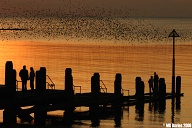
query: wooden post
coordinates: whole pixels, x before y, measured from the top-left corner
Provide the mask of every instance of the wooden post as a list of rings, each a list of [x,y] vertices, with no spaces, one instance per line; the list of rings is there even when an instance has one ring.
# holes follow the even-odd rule
[[[36,71],[36,93],[40,95],[44,93],[46,90],[46,69],[45,67],[41,67],[39,71]],[[47,111],[37,111],[39,112],[34,112],[34,124],[37,125],[45,125],[46,123],[46,119]],[[39,102],[40,103],[35,104],[36,107],[40,107],[46,104],[43,104]]]
[[[116,101],[114,103],[114,113],[115,119],[114,118],[115,123],[116,128],[117,127],[121,126],[121,121],[122,111],[122,107],[121,109],[122,105],[122,100],[121,102],[122,98],[121,96],[122,82],[122,75],[120,74],[116,74],[114,84],[114,92],[117,97],[118,97]]]
[[[71,68],[66,68],[65,73],[65,90],[68,91],[73,91],[73,83],[72,70]]]
[[[159,95],[158,93],[159,99],[159,110],[160,112],[164,112],[165,110],[166,98],[165,100],[166,92],[166,88],[165,79],[164,78],[160,78],[159,81]]]
[[[136,77],[135,82],[135,89],[136,89],[135,94],[137,97],[138,93],[141,80],[141,77]]]
[[[144,83],[145,82],[141,81],[141,77],[136,77],[136,99],[139,101],[144,100]]]
[[[5,72],[5,85],[7,89],[8,89],[10,94],[8,94],[12,96],[15,95],[16,91],[16,70],[13,69],[13,66],[12,61],[8,61],[7,60],[6,65],[5,69],[6,67]]]
[[[36,92],[41,94],[45,92],[46,88],[46,68],[45,67],[41,67],[39,71],[36,71]]]
[[[139,113],[139,117],[143,119],[144,109],[144,101],[143,103],[144,97],[144,87],[145,87],[144,83],[141,79],[141,77],[136,77],[136,97],[137,103],[135,107],[138,113]]]
[[[114,93],[117,94],[121,94],[122,84],[122,78],[121,74],[116,74],[115,78],[114,87]]]
[[[98,99],[100,91],[100,77],[99,73],[94,73],[94,74],[91,78],[91,99],[93,103],[91,104],[89,108],[90,110],[90,115],[93,128],[94,127],[99,126],[100,124],[100,118],[99,120],[100,116],[99,118],[100,113],[99,108]]]
[[[181,98],[180,93],[181,95],[181,76],[177,76],[176,79],[176,109],[180,109]]]
[[[140,121],[144,119],[144,82],[139,80],[137,83],[137,94],[136,98],[137,102],[135,107],[136,109],[137,114],[138,112],[139,119],[138,120]]]
[[[98,95],[100,92],[100,77],[99,73],[94,73],[94,74],[91,79],[91,94],[95,96],[99,96]]]
[[[159,99],[165,99],[166,93],[166,88],[165,79],[164,78],[160,78],[159,81]]]
[[[7,61],[5,67],[5,83],[6,93],[6,97],[10,99],[11,101],[14,96],[16,92],[16,72],[13,68],[13,66],[12,61]],[[3,112],[3,123],[7,125],[12,125],[16,124],[17,120],[16,119],[16,113],[15,115],[13,111],[17,109],[16,108],[15,106],[6,106]]]
[[[65,73],[65,91],[68,98],[67,99],[68,105],[65,110],[64,115],[64,124],[68,126],[71,126],[73,122],[73,113],[75,109],[74,104],[74,97],[73,82],[72,69],[70,68],[66,68]]]
[[[176,79],[176,95],[180,95],[181,93],[181,76],[177,76]]]

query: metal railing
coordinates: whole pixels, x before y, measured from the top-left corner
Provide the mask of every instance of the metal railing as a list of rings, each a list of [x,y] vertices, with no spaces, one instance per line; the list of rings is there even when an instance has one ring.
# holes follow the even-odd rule
[[[76,89],[74,88],[79,88],[80,93],[81,95],[81,86],[77,86],[73,85],[74,90]]]
[[[129,97],[129,90],[125,89],[122,88],[122,92],[124,96],[124,92],[128,92],[127,93]]]
[[[46,82],[48,86],[48,90],[50,86],[51,89],[55,89],[55,85],[51,78],[47,75],[45,76],[49,79],[50,83],[48,82]],[[19,89],[18,85],[21,81],[22,84],[22,81],[16,80],[16,91],[20,90]]]
[[[102,80],[100,80],[100,81],[104,87],[100,86],[100,89],[103,90],[104,93],[107,93],[107,89],[106,86]]]
[[[51,78],[50,79],[49,75],[46,75],[46,76],[50,81],[52,83],[46,82],[48,86],[48,90],[50,86],[51,89],[55,89],[55,85]]]
[[[16,91],[20,90],[19,89],[18,84],[20,81],[22,83],[22,81],[21,81],[16,80]]]

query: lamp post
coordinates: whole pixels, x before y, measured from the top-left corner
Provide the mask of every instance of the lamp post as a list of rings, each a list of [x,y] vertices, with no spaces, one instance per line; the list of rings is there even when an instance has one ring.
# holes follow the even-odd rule
[[[175,37],[180,37],[175,30],[174,28],[173,30],[169,35],[168,37],[172,37],[173,39],[173,53],[172,66],[172,95],[176,94],[175,93]]]

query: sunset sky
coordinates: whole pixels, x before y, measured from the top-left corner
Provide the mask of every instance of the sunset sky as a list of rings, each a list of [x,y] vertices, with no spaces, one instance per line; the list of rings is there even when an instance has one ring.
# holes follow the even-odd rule
[[[0,3],[0,16],[20,16],[43,15],[67,15],[90,16],[112,16],[119,17],[123,16],[130,17],[166,17],[192,17],[192,0],[1,0]]]

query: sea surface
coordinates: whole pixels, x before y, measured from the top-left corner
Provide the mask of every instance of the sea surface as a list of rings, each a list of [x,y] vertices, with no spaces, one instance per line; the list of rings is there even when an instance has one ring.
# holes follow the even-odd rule
[[[135,109],[135,105],[123,110],[122,127],[148,128],[165,127],[167,123],[183,124],[192,124],[192,102],[191,98],[192,94],[192,88],[191,84],[192,80],[192,18],[91,18],[69,17],[56,17],[58,18],[49,17],[19,18],[15,17],[13,18],[0,18],[0,28],[21,28],[26,30],[0,30],[0,84],[4,84],[5,74],[5,65],[6,61],[12,61],[14,69],[17,71],[17,80],[21,80],[18,74],[25,64],[28,70],[32,67],[37,71],[42,67],[46,67],[47,73],[55,84],[57,89],[64,89],[64,73],[66,68],[72,68],[72,73],[75,86],[81,86],[81,92],[90,92],[91,77],[95,72],[100,73],[100,78],[106,86],[108,92],[114,92],[114,82],[116,73],[122,73],[122,89],[129,89],[129,95],[135,94],[135,79],[137,76],[141,77],[145,84],[145,92],[149,92],[148,85],[148,81],[151,75],[156,71],[160,78],[164,78],[167,86],[167,92],[171,92],[172,62],[172,38],[167,37],[174,28],[180,36],[175,39],[176,76],[181,76],[182,80],[181,91],[185,94],[181,99],[181,108],[176,110],[172,111],[171,100],[166,101],[165,111],[161,112],[155,109],[146,103],[144,107],[144,114],[140,115]],[[100,127],[114,127],[114,119],[108,119],[106,120],[101,120]],[[90,127],[91,120],[83,120],[81,125],[76,124],[72,127]],[[63,113],[61,110],[47,113],[51,115],[61,116]],[[88,108],[77,108],[78,111],[86,110]],[[0,120],[2,123],[2,111],[0,111]],[[80,92],[79,88],[74,90],[76,93]],[[27,123],[21,121],[18,117],[18,123]],[[18,88],[21,89],[20,83]],[[28,90],[30,88],[28,82]],[[128,92],[124,92],[126,96]]]

